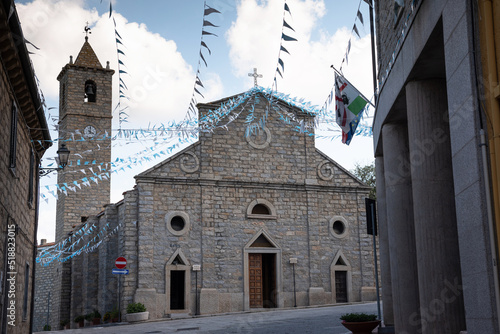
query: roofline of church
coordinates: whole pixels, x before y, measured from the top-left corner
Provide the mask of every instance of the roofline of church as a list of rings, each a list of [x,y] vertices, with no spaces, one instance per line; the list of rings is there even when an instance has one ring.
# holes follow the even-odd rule
[[[348,170],[346,169],[336,161],[334,160],[325,153],[317,148],[315,148],[316,152],[323,156],[334,164],[340,169],[347,174],[356,180],[362,185],[362,187],[369,189],[373,188],[367,185],[363,182],[356,176]]]
[[[180,151],[148,169],[140,173],[133,177],[137,180],[141,178],[146,174],[152,171],[161,167],[182,154],[188,150],[189,150],[196,146],[196,145],[200,145],[200,141],[198,139],[198,141],[186,147]]]
[[[247,91],[243,92],[227,97],[214,101],[203,103],[199,103],[195,106],[199,109],[201,108],[206,109],[216,109],[220,107],[222,103],[240,96],[254,89],[255,88],[252,88]],[[306,115],[310,117],[315,117],[315,115],[307,113],[303,111],[299,108],[296,106],[285,101],[278,97],[274,97],[280,105],[284,107],[288,107],[293,109],[299,113]],[[268,95],[263,92],[259,90],[256,94],[259,94],[263,96]]]
[[[200,144],[199,141],[192,144],[156,165],[146,170],[141,173],[134,176],[134,179],[139,180],[147,180],[152,178],[157,179],[173,180],[177,180],[185,182],[197,182],[203,180],[201,179],[172,178],[166,177],[157,177],[159,176],[150,177],[145,175],[156,169],[160,168],[182,154]],[[321,155],[359,183],[359,187],[347,187],[358,190],[365,190],[369,191],[371,187],[365,184],[349,171],[343,167],[341,165],[326,154],[317,148],[315,148],[316,152]],[[303,186],[303,184],[289,184],[294,187],[299,186]],[[226,180],[219,180],[215,182],[233,182]],[[237,182],[247,183],[249,184],[253,182],[239,181]],[[115,205],[119,205],[118,201]],[[339,187],[345,189],[346,187]]]

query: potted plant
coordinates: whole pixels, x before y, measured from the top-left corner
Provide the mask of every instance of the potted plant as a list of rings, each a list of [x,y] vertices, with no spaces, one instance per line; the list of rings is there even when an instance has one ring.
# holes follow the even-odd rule
[[[63,320],[61,320],[60,323],[61,329],[69,329],[70,327],[70,321],[67,319]]]
[[[110,321],[111,319],[111,312],[106,312],[103,317],[103,322],[106,323]]]
[[[127,307],[127,321],[130,322],[143,321],[148,320],[149,316],[149,312],[147,312],[145,306],[141,303],[129,303]]]
[[[51,331],[51,326],[49,324],[45,324],[47,325],[44,325],[43,330],[44,331]]]
[[[118,309],[116,308],[118,307],[114,307],[112,311],[110,313],[111,322],[114,323],[119,321],[119,317],[120,313]]]
[[[78,324],[79,328],[84,327],[84,323],[85,317],[82,315],[77,316],[74,320],[74,322]]]
[[[101,320],[101,315],[97,309],[94,309],[94,312],[92,314],[92,325],[99,325]]]
[[[349,313],[341,316],[340,318],[342,321],[342,325],[352,332],[354,334],[368,334],[372,332],[380,323],[376,315],[372,314],[358,313]]]

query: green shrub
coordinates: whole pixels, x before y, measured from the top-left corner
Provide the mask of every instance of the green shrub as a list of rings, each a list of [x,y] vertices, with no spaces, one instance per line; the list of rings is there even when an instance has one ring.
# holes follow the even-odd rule
[[[43,331],[51,331],[51,326],[47,324],[46,324],[43,329]]]
[[[70,321],[66,319],[67,320],[61,320],[60,323],[61,327],[65,327]]]
[[[93,316],[93,318],[98,318],[100,319],[102,317],[98,310],[96,309],[94,309]]]
[[[104,315],[103,320],[105,321],[109,321],[107,320],[111,319],[111,312],[106,312]]]
[[[74,319],[75,324],[76,323],[78,323],[86,319],[85,318],[83,315],[80,315],[78,316]]]
[[[146,310],[145,306],[141,303],[129,303],[127,307],[127,312],[128,314],[133,313],[146,312]]]
[[[120,313],[117,307],[114,307],[112,311],[111,310],[110,315],[111,319],[116,319],[118,318]]]
[[[346,322],[360,322],[375,321],[377,318],[377,316],[373,314],[357,313],[347,313],[349,314],[344,314],[339,318],[342,320]]]
[[[86,314],[84,317],[85,320],[90,321],[93,319],[93,312]]]

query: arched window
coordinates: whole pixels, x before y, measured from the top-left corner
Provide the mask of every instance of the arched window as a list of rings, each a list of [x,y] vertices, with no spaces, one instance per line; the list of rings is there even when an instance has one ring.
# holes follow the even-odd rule
[[[262,199],[258,199],[251,202],[247,209],[247,218],[262,219],[276,219],[277,217],[276,210],[272,203],[266,200]]]
[[[96,86],[95,82],[91,80],[87,80],[85,83],[85,97],[84,101],[87,102],[96,102],[96,92],[97,94]]]
[[[269,215],[270,213],[269,208],[263,204],[256,204],[252,209],[251,213],[254,214],[265,215]]]

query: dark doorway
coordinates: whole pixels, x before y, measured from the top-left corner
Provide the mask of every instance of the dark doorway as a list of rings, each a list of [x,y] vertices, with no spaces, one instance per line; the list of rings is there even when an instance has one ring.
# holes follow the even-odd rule
[[[277,304],[276,301],[276,271],[275,267],[276,261],[276,254],[251,254],[249,256],[249,288],[250,292],[249,299],[251,308],[275,308]]]
[[[180,310],[185,309],[185,303],[184,299],[185,293],[185,271],[171,271],[170,284],[170,310]]]
[[[347,293],[347,271],[335,271],[335,283],[336,297],[336,301],[337,303],[341,303],[348,302]]]
[[[275,258],[275,254],[262,254],[262,263],[263,285],[263,308],[275,308],[277,303],[276,302],[276,281]]]

